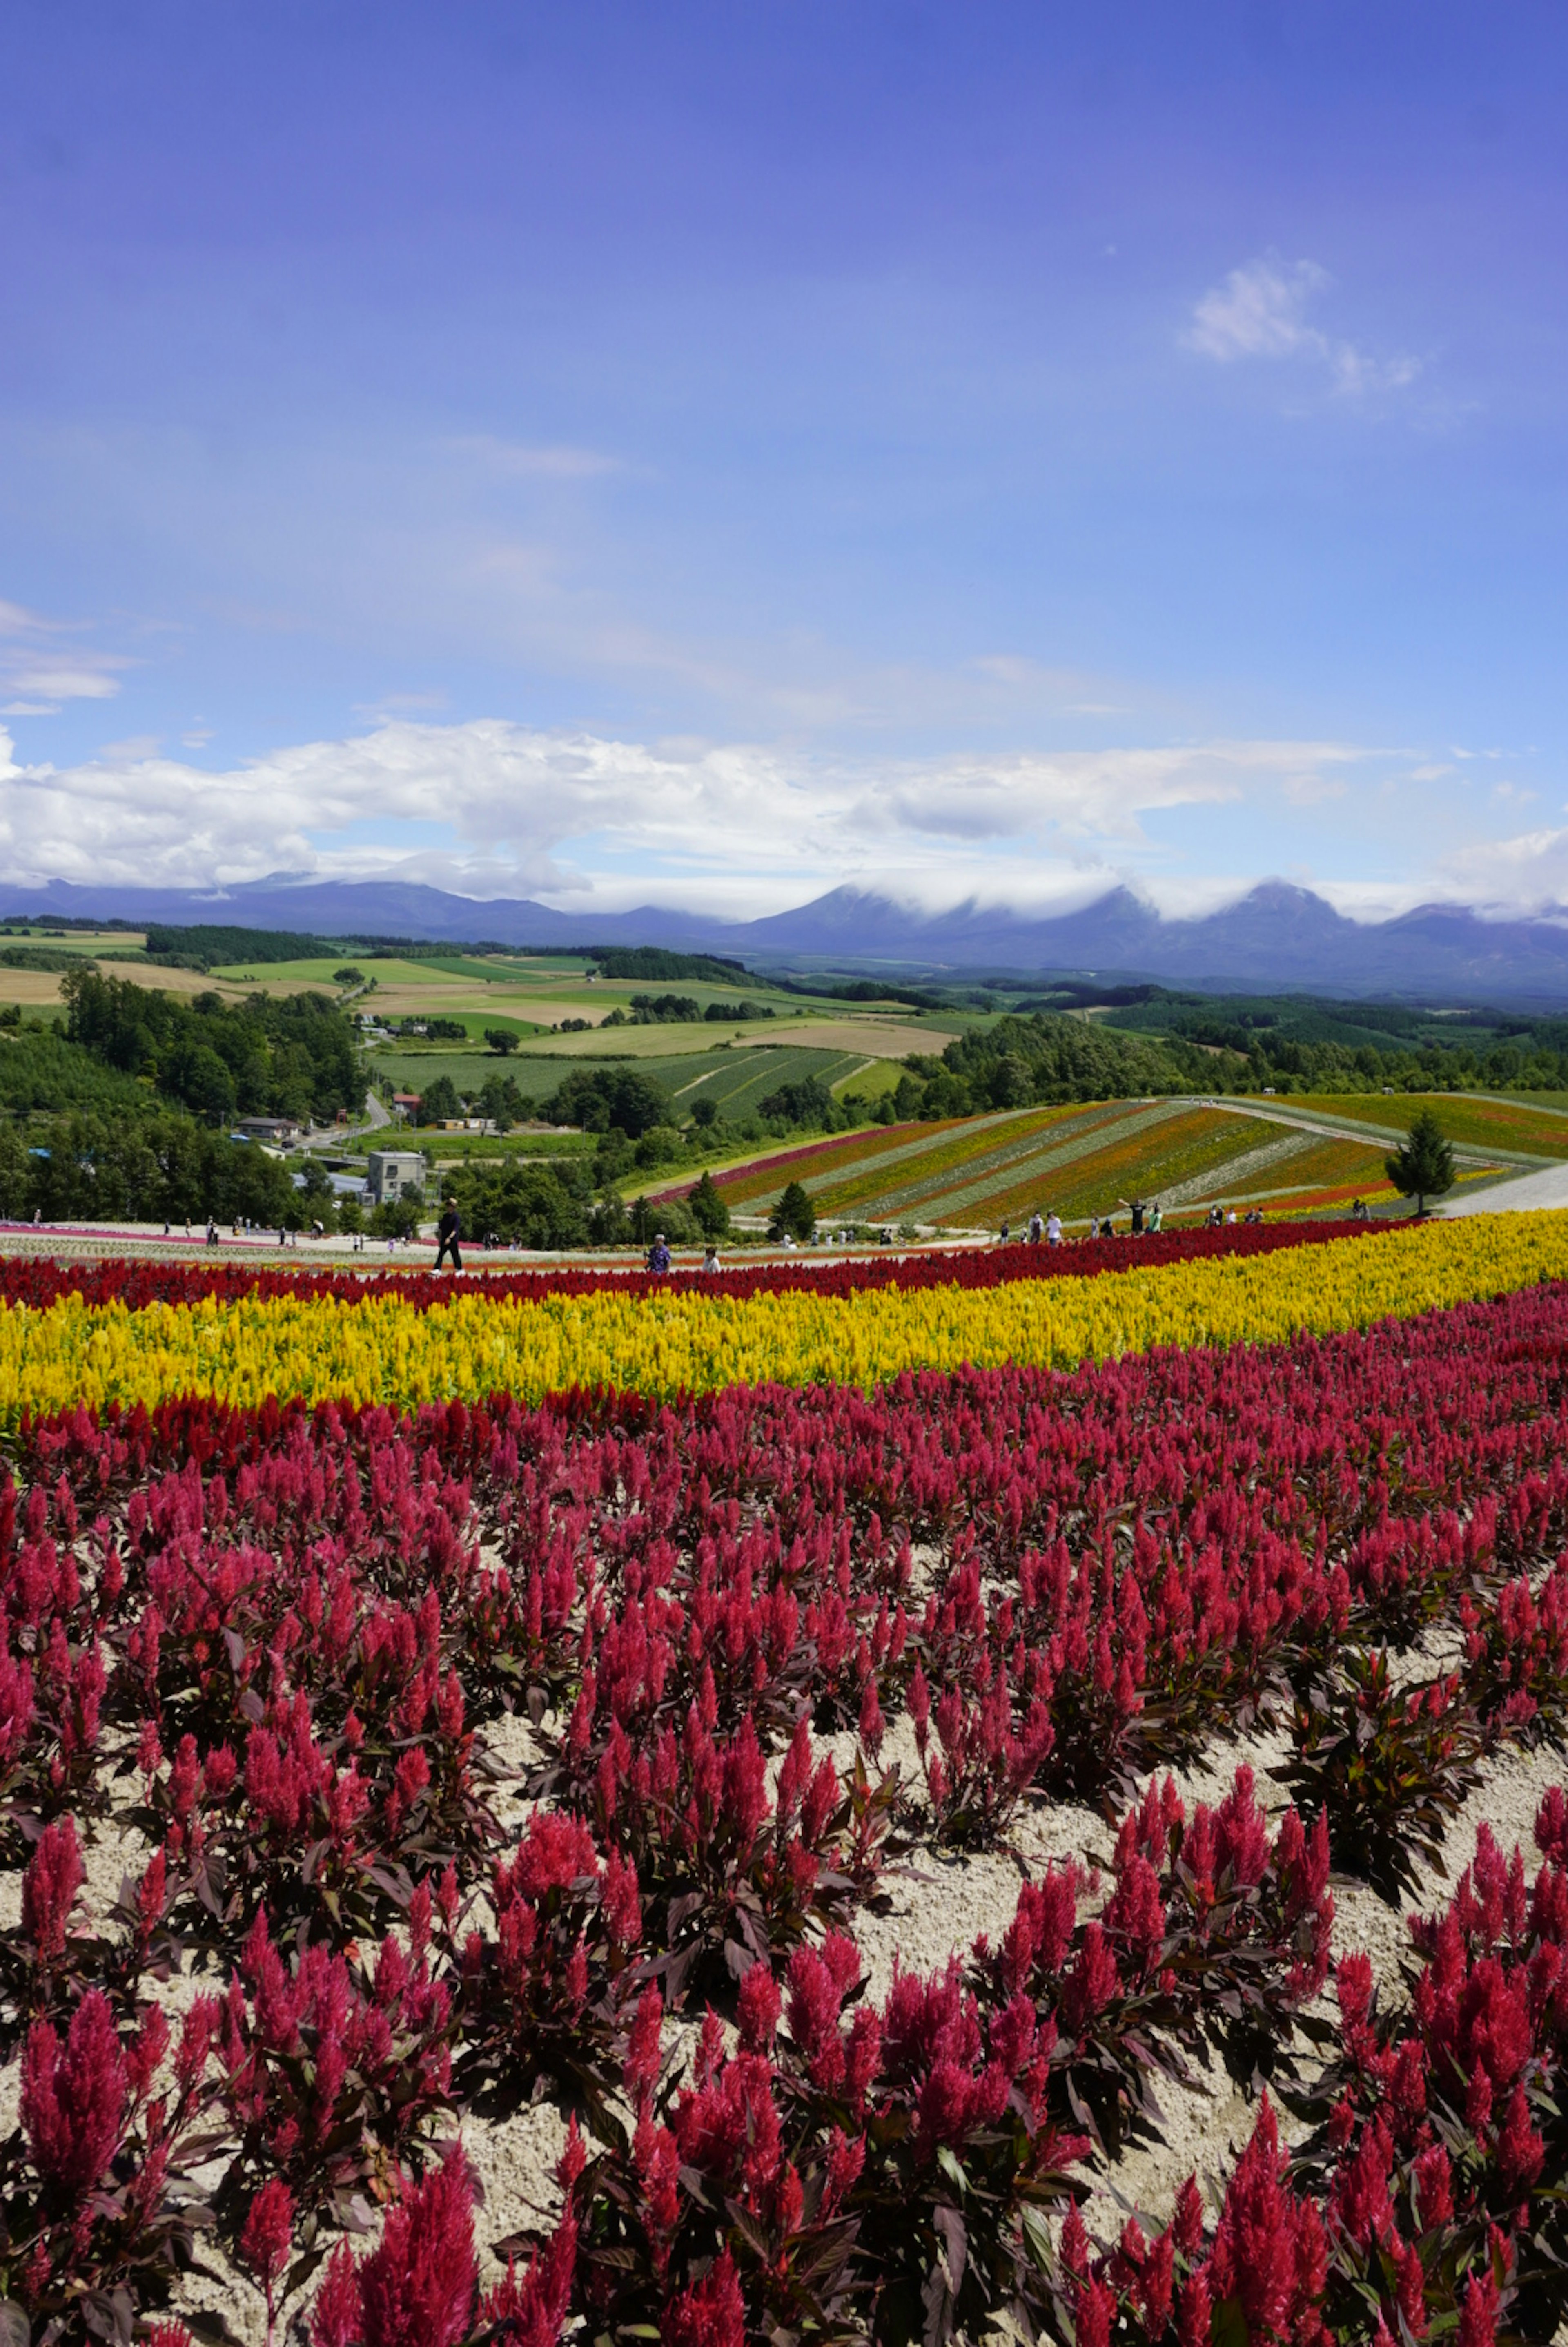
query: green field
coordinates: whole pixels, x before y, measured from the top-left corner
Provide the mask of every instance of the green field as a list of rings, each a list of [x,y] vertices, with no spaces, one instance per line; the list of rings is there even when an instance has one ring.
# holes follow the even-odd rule
[[[815,1079],[831,1089],[854,1074],[865,1062],[860,1055],[816,1050],[803,1045],[746,1045],[692,1057],[688,1072],[677,1077],[674,1063],[662,1063],[650,1072],[677,1097],[678,1105],[687,1113],[696,1098],[712,1097],[728,1121],[738,1122],[756,1111],[760,1101],[782,1085]]]
[[[1544,1107],[1467,1094],[1380,1094],[1314,1095],[1290,1099],[1287,1107],[1395,1134],[1407,1133],[1416,1115],[1424,1109],[1432,1111],[1446,1137],[1459,1146],[1553,1160],[1568,1159],[1568,1116]]]
[[[726,1117],[738,1122],[755,1111],[760,1100],[782,1084],[815,1077],[830,1087],[863,1064],[860,1055],[819,1051],[801,1046],[748,1045],[660,1054],[647,1070],[670,1095],[678,1116],[687,1115],[697,1097],[713,1097]],[[487,1051],[465,1051],[455,1046],[382,1046],[371,1054],[375,1073],[391,1077],[397,1090],[419,1092],[441,1075],[448,1075],[461,1095],[471,1097],[493,1076],[511,1077],[526,1100],[538,1101],[552,1093],[575,1066],[603,1064],[607,1057],[648,1060],[632,1047],[645,1033],[694,1037],[698,1030],[621,1030],[615,1037],[626,1046],[619,1053],[524,1051],[504,1057]],[[567,1047],[585,1039],[560,1038]]]
[[[213,969],[211,976],[233,983],[253,983],[283,989],[317,986],[334,992],[333,975],[339,968],[358,967],[367,979],[374,975],[382,985],[417,983],[425,965],[400,959],[378,962],[347,951],[338,955],[280,962],[238,963]]]

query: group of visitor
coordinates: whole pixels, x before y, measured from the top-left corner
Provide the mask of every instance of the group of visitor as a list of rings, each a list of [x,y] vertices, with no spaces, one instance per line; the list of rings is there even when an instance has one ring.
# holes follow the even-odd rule
[[[1164,1227],[1160,1200],[1121,1199],[1115,1204],[1126,1212],[1129,1235],[1158,1235]],[[1044,1215],[1037,1208],[1031,1215],[1027,1228],[1028,1244],[1057,1246],[1064,1243],[1064,1225],[1060,1214],[1054,1209]],[[1235,1225],[1239,1220],[1249,1225],[1261,1225],[1264,1216],[1257,1205],[1240,1218],[1236,1209],[1216,1204],[1210,1207],[1205,1218],[1207,1227]],[[1113,1239],[1121,1234],[1114,1211],[1092,1214],[1088,1219],[1087,1237],[1091,1240]],[[1011,1223],[1003,1221],[999,1235],[1002,1245],[1010,1243]],[[1359,1199],[1351,1213],[1359,1219],[1367,1219],[1368,1209]]]

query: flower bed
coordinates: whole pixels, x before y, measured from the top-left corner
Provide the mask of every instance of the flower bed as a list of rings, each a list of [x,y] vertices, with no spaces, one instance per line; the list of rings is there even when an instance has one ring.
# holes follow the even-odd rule
[[[852,1295],[869,1291],[950,1286],[983,1290],[1013,1280],[1095,1276],[1135,1263],[1146,1266],[1246,1255],[1364,1234],[1349,1221],[1337,1230],[1320,1225],[1261,1236],[1255,1227],[1145,1234],[1131,1255],[1125,1242],[1081,1242],[1048,1250],[1017,1242],[1005,1248],[928,1249],[841,1258],[826,1253],[731,1266],[717,1275],[701,1275],[695,1263],[658,1277],[641,1270],[586,1264],[532,1270],[453,1276],[423,1271],[296,1271],[226,1260],[210,1253],[190,1262],[105,1258],[57,1261],[47,1257],[0,1256],[0,1304],[44,1309],[73,1295],[93,1308],[117,1301],[135,1310],[155,1303],[186,1307],[203,1302],[332,1300],[348,1306],[392,1297],[418,1310],[471,1296],[503,1302],[546,1297],[651,1296],[687,1294],[743,1299],[762,1294]]]
[[[88,1305],[74,1295],[39,1310],[0,1310],[0,1426],[81,1399],[92,1408],[193,1393],[256,1407],[272,1396],[416,1406],[430,1399],[628,1386],[672,1398],[743,1382],[881,1384],[910,1370],[1011,1363],[1060,1366],[1164,1346],[1277,1340],[1299,1330],[1364,1327],[1390,1312],[1413,1313],[1568,1274],[1568,1220],[1543,1214],[1465,1218],[1310,1246],[1257,1245],[1207,1255],[1185,1234],[1170,1241],[1177,1259],[1157,1263],[1162,1242],[1120,1243],[1131,1269],[1092,1278],[1031,1277],[860,1290],[845,1282],[738,1296],[666,1286],[655,1298],[614,1287],[503,1296],[471,1291],[423,1309],[385,1292],[349,1305],[329,1296],[273,1295],[191,1305]]]
[[[1152,1350],[1056,1371],[1014,1366],[901,1375],[881,1386],[733,1386],[672,1405],[624,1390],[387,1407],[178,1399],[19,1421],[0,1479],[0,1862],[20,1891],[0,1944],[0,2039],[19,2082],[17,2128],[0,2147],[0,2291],[36,2339],[141,2336],[175,2347],[201,2311],[192,2267],[211,2264],[239,2327],[306,2320],[313,2347],[643,2338],[708,2347],[788,2338],[958,2341],[1001,2323],[1060,2342],[1548,2339],[1567,2305],[1568,1801],[1543,1804],[1534,1870],[1488,1843],[1413,1942],[1410,1997],[1375,1997],[1365,1957],[1335,1950],[1335,1865],[1373,1883],[1437,1839],[1485,1753],[1561,1736],[1568,1710],[1568,1290],[1527,1276],[1555,1262],[1550,1221],[1519,1225],[1501,1254],[1426,1229],[1366,1247],[1177,1266],[1178,1276],[1386,1283],[1423,1302],[1444,1279],[1514,1280],[1513,1293],[1284,1344]],[[913,1863],[917,1903],[945,1851],[1006,1854],[1024,1818],[1062,1799],[1112,1819],[1103,1880],[1059,1852],[945,1963],[874,1974],[866,1928]],[[1206,2064],[1270,2087],[1223,2192],[1097,2239],[1079,2205],[1161,2121],[1160,2090]],[[466,2167],[492,2127],[543,2108],[562,2115],[557,2208],[529,2221],[509,2272]],[[1265,1717],[1293,1737],[1295,1799],[1271,1808],[1246,1766],[1201,1802],[1163,1773]],[[1396,1686],[1383,1656],[1431,1629],[1452,1635],[1452,1667]],[[365,1314],[390,1346],[434,1318],[384,1297]],[[129,1836],[118,1897],[94,1860],[114,1832]],[[246,1332],[266,1300],[199,1323]],[[1308,2131],[1291,2151],[1276,2103]]]

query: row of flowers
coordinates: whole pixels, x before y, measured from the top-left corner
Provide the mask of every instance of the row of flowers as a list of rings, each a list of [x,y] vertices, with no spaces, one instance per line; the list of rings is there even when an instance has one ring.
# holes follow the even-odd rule
[[[779,1174],[811,1181],[820,1174],[877,1166],[918,1153],[944,1136],[987,1135],[1010,1120],[989,1118],[977,1124],[974,1119],[951,1119],[935,1122],[906,1122],[830,1137],[775,1152],[717,1175],[716,1183],[732,1205],[777,1194]],[[661,1194],[680,1194],[687,1186],[684,1183]]]
[[[820,1193],[820,1204],[827,1212],[860,1211],[872,1217],[906,1214],[956,1222],[964,1205],[990,1213],[989,1199],[1023,1183],[1034,1190],[1033,1203],[1048,1208],[1071,1183],[1083,1181],[1084,1166],[1107,1166],[1104,1202],[1108,1205],[1117,1194],[1109,1168],[1153,1157],[1161,1163],[1169,1137],[1188,1121],[1166,1106],[1128,1108],[1119,1104],[1115,1111],[1021,1133],[1003,1128],[989,1149],[937,1150],[883,1178],[831,1185]],[[1202,1111],[1190,1112],[1202,1122],[1230,1122]]]
[[[1217,1186],[1227,1164],[1252,1158],[1269,1130],[1251,1121],[1197,1109],[1166,1120],[1155,1130],[1130,1131],[1109,1146],[1045,1174],[1058,1209],[1070,1219],[1113,1209],[1120,1197],[1138,1194],[1168,1195],[1196,1176],[1211,1176]],[[993,1216],[1028,1212],[1039,1177],[999,1184],[985,1199],[986,1211]]]
[[[1279,1341],[1302,1329],[1325,1332],[1453,1305],[1568,1274],[1568,1226],[1560,1216],[1519,1214],[1400,1228],[1370,1245],[1359,1238],[1279,1249],[1275,1233],[1252,1234],[1262,1244],[1207,1256],[1179,1242],[1175,1262],[1153,1245],[1121,1244],[1128,1268],[1090,1279],[1018,1276],[990,1285],[858,1287],[849,1279],[738,1296],[697,1286],[666,1288],[656,1299],[605,1284],[585,1293],[469,1290],[427,1308],[382,1291],[351,1303],[306,1293],[254,1295],[188,1304],[89,1303],[75,1293],[37,1309],[0,1310],[0,1424],[72,1405],[146,1404],[187,1392],[254,1407],[271,1396],[417,1406],[428,1400],[510,1391],[533,1399],[577,1389],[629,1388],[652,1395],[692,1394],[739,1383],[879,1385],[911,1370],[1010,1363],[1054,1367],[1163,1347]],[[1048,1267],[1056,1255],[1036,1248],[1024,1258]]]
[[[1120,1130],[1130,1114],[1144,1122],[1150,1112],[1119,1103],[1085,1110],[1044,1111],[962,1125],[899,1154],[896,1159],[858,1166],[820,1182],[807,1184],[825,1213],[895,1215],[918,1207],[926,1196],[950,1188],[986,1182],[1003,1167],[1033,1161],[1048,1164],[1103,1147],[1105,1134]]]
[[[151,1303],[189,1305],[210,1300],[327,1300],[348,1304],[391,1297],[421,1310],[466,1295],[522,1302],[544,1297],[659,1296],[683,1292],[739,1299],[773,1293],[844,1296],[890,1288],[990,1288],[1017,1279],[1085,1277],[1125,1268],[1130,1257],[1115,1243],[1081,1243],[1049,1252],[1021,1243],[987,1249],[939,1248],[845,1259],[826,1255],[742,1265],[703,1276],[693,1266],[657,1276],[638,1268],[577,1267],[443,1276],[425,1271],[296,1271],[250,1266],[208,1255],[193,1262],[0,1256],[0,1303],[41,1310],[69,1296],[93,1307],[118,1302],[133,1311]],[[1262,1236],[1252,1227],[1171,1231],[1145,1235],[1135,1260],[1145,1266],[1213,1259],[1367,1235],[1362,1226],[1320,1225]]]

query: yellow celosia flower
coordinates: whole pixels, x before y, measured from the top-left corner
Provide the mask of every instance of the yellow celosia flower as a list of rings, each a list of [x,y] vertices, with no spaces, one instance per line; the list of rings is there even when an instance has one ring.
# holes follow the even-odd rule
[[[877,1384],[906,1370],[1013,1364],[1054,1367],[1156,1347],[1282,1341],[1300,1330],[1327,1334],[1568,1276],[1568,1213],[1482,1216],[1410,1226],[1388,1236],[1145,1268],[1092,1277],[1021,1279],[992,1288],[871,1289],[846,1296],[778,1292],[739,1299],[682,1289],[639,1297],[615,1291],[523,1300],[465,1293],[423,1312],[392,1297],[348,1302],[289,1298],[90,1308],[76,1295],[42,1310],[0,1307],[0,1424],[76,1405],[154,1403],[186,1393],[252,1407],[269,1395],[407,1406],[506,1389],[531,1400],[572,1387],[622,1387],[662,1397],[759,1381]]]

